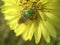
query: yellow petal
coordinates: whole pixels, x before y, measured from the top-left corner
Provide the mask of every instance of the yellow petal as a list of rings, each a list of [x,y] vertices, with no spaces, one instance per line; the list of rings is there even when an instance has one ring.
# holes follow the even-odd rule
[[[41,36],[41,23],[39,23],[38,27],[35,32],[34,35],[36,44],[38,44],[40,42]]]
[[[45,12],[45,15],[52,20],[56,21],[57,23],[59,21],[60,23],[59,18],[58,16],[51,13]]]
[[[18,36],[22,34],[25,30],[26,29],[26,25],[25,24],[21,24],[18,26],[17,27],[14,31],[16,34],[16,36]]]
[[[23,38],[26,42],[28,39],[31,40],[34,32],[34,23],[28,26],[27,27],[25,31],[22,35]]]
[[[41,22],[41,29],[43,30],[41,30],[43,37],[47,43],[50,43],[50,36],[45,27],[44,26],[43,22]]]
[[[44,25],[47,31],[52,37],[56,38],[56,29],[55,28],[50,22],[46,21],[45,20]]]

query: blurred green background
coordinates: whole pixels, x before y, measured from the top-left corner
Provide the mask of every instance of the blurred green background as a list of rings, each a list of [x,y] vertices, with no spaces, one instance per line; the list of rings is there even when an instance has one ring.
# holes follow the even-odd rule
[[[1,7],[4,3],[0,0],[0,45],[36,45],[34,41],[34,38],[30,41],[25,42],[21,37],[16,37],[14,31],[11,31],[8,25],[6,25],[6,20],[5,20],[2,12],[1,11]],[[56,39],[52,39],[51,37],[51,42],[48,44],[45,42],[43,38],[42,38],[40,43],[37,45],[60,45],[60,30],[58,28],[57,31],[57,38]]]

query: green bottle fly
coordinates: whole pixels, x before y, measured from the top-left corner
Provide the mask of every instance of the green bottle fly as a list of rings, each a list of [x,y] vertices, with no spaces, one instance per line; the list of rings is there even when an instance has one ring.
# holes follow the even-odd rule
[[[34,15],[34,10],[35,12],[34,8],[29,8],[29,9],[25,11],[21,17],[18,22],[19,24],[22,23],[26,22],[28,18],[29,19],[32,15],[33,13]]]

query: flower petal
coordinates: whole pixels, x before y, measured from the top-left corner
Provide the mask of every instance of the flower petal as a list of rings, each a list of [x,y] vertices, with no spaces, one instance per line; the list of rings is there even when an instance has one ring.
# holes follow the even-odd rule
[[[41,23],[39,23],[39,25],[34,34],[36,44],[38,44],[40,42],[41,36]]]
[[[25,30],[26,29],[26,25],[25,24],[21,24],[18,26],[17,27],[14,31],[16,34],[16,36],[18,36],[22,34]]]
[[[24,33],[22,35],[23,38],[26,42],[28,39],[31,40],[34,32],[34,23],[30,24],[29,24],[26,29]]]
[[[45,20],[44,25],[48,32],[52,37],[56,38],[56,30],[54,26],[48,21],[46,21]]]
[[[48,17],[46,17],[48,21],[52,23],[53,24],[55,24],[53,25],[60,28],[60,20],[58,16],[51,13],[45,12],[45,15]]]
[[[50,36],[45,27],[44,26],[43,22],[41,22],[41,28],[42,30],[41,31],[44,38],[47,43],[50,43]]]

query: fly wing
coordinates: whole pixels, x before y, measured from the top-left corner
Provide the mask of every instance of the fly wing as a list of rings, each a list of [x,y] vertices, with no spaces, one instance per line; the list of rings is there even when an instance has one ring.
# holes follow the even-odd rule
[[[19,19],[18,24],[25,23],[27,19],[27,18],[23,16]]]

